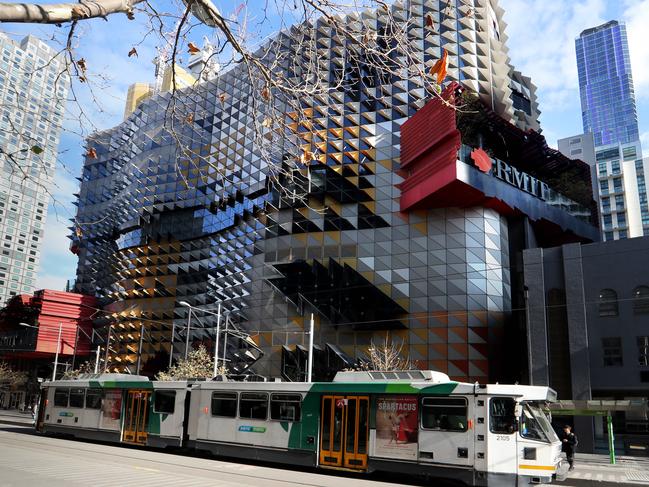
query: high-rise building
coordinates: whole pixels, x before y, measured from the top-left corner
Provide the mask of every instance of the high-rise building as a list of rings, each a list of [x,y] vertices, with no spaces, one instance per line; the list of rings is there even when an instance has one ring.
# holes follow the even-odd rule
[[[343,20],[346,29],[364,28],[376,35],[376,52],[393,52],[391,29],[408,32],[411,70],[371,64],[359,42],[364,36],[337,36],[326,19],[278,33],[262,51],[288,83],[298,83],[310,69],[319,77],[321,89],[298,98],[298,109],[289,103],[261,103],[260,87],[242,64],[218,74],[216,78],[178,91],[175,108],[179,125],[174,135],[164,123],[170,94],[162,92],[143,100],[122,124],[89,137],[87,145],[96,149],[96,157],[86,157],[81,178],[77,222],[89,222],[72,235],[72,250],[79,256],[76,290],[97,296],[110,314],[97,323],[109,341],[108,356],[110,371],[134,371],[140,357],[147,372],[167,365],[170,351],[180,356],[193,343],[203,342],[211,351],[220,309],[220,331],[227,327],[227,366],[235,373],[264,354],[254,367],[258,373],[295,380],[304,377],[305,340],[311,311],[315,314],[316,377],[321,378],[361,356],[370,344],[384,341],[388,334],[418,366],[447,372],[455,378],[519,380],[524,368],[504,364],[521,359],[523,321],[512,322],[512,309],[524,309],[524,295],[516,265],[518,248],[600,238],[593,224],[590,174],[586,164],[570,160],[550,148],[535,130],[537,110],[532,83],[508,64],[501,12],[495,0],[449,3],[444,0],[412,0]],[[450,79],[442,92],[445,102],[428,90],[425,77],[444,49],[448,52]],[[246,349],[234,325],[250,335],[259,349]],[[288,121],[278,129],[263,123],[273,108],[275,119]],[[313,154],[308,164],[298,162],[305,153]],[[271,173],[281,167],[280,183]],[[427,26],[429,15],[436,28]]]
[[[641,236],[649,232],[649,208],[644,184],[645,170],[642,157],[626,28],[623,22],[611,21],[602,25],[584,30],[576,40],[576,52],[584,132],[593,134],[595,149],[597,184],[599,194],[602,234],[604,240]]]
[[[18,294],[30,293],[34,290],[44,232],[50,190],[55,172],[59,139],[64,118],[64,113],[69,81],[63,62],[57,58],[57,51],[33,36],[27,36],[19,44],[0,32],[0,142],[1,154],[0,201],[0,304]]]
[[[625,23],[616,21],[610,21],[602,25],[584,30],[576,40],[577,62],[584,131],[593,133],[596,147],[618,144],[632,143],[639,140],[636,107]]]

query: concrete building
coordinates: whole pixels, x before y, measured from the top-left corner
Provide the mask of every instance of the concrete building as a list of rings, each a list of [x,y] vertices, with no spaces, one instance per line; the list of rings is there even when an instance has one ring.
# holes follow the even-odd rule
[[[0,239],[2,244],[0,258],[0,304],[14,296],[32,292],[35,284],[44,232],[49,196],[56,166],[59,139],[63,122],[69,80],[61,60],[57,59],[57,51],[33,36],[27,36],[19,44],[0,32],[0,146],[3,152],[0,162],[2,173],[0,180]]]
[[[532,384],[549,385],[557,390],[559,397],[577,400],[647,398],[649,387],[649,237],[632,239],[580,245],[575,243],[548,249],[532,249],[523,251],[524,281],[528,295],[528,329],[531,348]],[[615,418],[618,446],[633,454],[630,444],[635,444],[635,452],[649,454],[649,422],[646,416],[618,413]],[[605,418],[575,418],[582,451],[604,444]]]
[[[576,40],[576,51],[584,132],[593,134],[600,201],[601,222],[604,240],[642,236],[649,230],[649,208],[643,183],[649,175],[642,159],[632,75],[625,23],[616,21],[610,21],[602,25],[584,30]]]
[[[272,38],[262,51],[280,60],[289,82],[300,82],[304,65],[317,60],[325,92],[302,98],[299,113],[287,105],[275,107],[281,119],[291,120],[281,138],[269,138],[272,148],[256,137],[267,108],[251,101],[260,98],[259,90],[242,65],[218,74],[217,78],[180,91],[176,102],[183,139],[200,157],[179,157],[178,141],[161,129],[170,93],[161,93],[144,100],[123,124],[88,139],[98,156],[84,161],[77,220],[98,222],[71,236],[78,261],[76,291],[96,295],[112,314],[100,324],[102,334],[111,338],[111,371],[134,370],[140,333],[144,336],[143,360],[167,364],[170,353],[181,354],[188,344],[204,342],[211,351],[217,318],[200,311],[229,313],[229,327],[235,325],[250,335],[264,354],[253,368],[266,376],[303,377],[305,333],[312,310],[316,320],[317,377],[322,377],[360,357],[372,341],[384,340],[387,332],[418,364],[469,380],[519,379],[524,340],[522,315],[512,319],[512,306],[519,309],[522,293],[514,266],[522,248],[598,239],[588,167],[548,148],[542,136],[529,130],[538,123],[534,90],[528,78],[516,73],[507,59],[502,12],[494,0],[448,7],[446,1],[414,1],[362,14],[366,26],[377,31],[377,43],[387,42],[386,22],[408,22],[418,64],[411,70],[385,72],[345,53],[359,48],[352,43],[343,48],[326,21],[285,31]],[[444,48],[449,54],[449,74],[457,84],[447,84],[443,95],[454,102],[457,95],[475,117],[459,117],[428,92],[421,77],[440,57]],[[300,157],[308,149],[315,159],[294,169],[285,189],[307,197],[291,198],[273,182],[270,168]],[[226,349],[230,367],[236,371],[249,365],[245,344],[230,336]],[[318,49],[296,52],[295,36],[314,36]],[[499,360],[499,353],[508,339],[516,343],[511,366]],[[482,169],[477,169],[470,150],[483,148]],[[189,310],[183,303],[193,305],[189,341],[186,333]],[[427,15],[444,28],[433,30],[426,26]],[[355,29],[357,16],[344,19]]]

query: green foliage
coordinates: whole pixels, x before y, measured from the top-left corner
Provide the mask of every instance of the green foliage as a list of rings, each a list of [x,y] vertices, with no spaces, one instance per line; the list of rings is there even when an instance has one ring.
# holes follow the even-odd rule
[[[77,379],[80,375],[85,374],[90,374],[94,373],[94,364],[90,362],[85,362],[76,369],[66,371],[61,379]]]
[[[11,368],[6,362],[0,362],[0,384],[5,384],[10,387],[14,387],[22,385],[27,382],[27,373],[23,371],[16,371]]]
[[[157,374],[156,379],[162,381],[184,380],[196,378],[204,378],[211,379],[213,375],[214,360],[202,344],[199,348],[189,353],[187,359],[181,359],[176,364],[171,366],[166,372],[161,372]],[[222,366],[217,369],[217,375],[225,375],[228,369]]]

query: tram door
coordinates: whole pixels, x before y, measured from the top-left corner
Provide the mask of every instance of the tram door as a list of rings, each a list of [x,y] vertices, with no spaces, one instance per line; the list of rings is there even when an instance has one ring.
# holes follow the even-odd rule
[[[322,401],[320,432],[320,453],[319,464],[325,466],[340,467],[361,470],[367,469],[368,453],[369,413],[369,398],[365,396],[333,396],[323,396]]]
[[[125,406],[125,411],[122,442],[145,445],[147,438],[147,426],[150,391],[138,390],[128,390]]]

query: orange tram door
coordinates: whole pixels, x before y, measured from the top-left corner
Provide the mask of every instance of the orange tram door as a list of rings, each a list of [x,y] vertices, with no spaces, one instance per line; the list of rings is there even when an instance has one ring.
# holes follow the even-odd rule
[[[150,391],[144,390],[127,390],[125,399],[123,428],[122,437],[122,442],[127,443],[141,445],[145,445],[147,441],[147,433]]]
[[[322,397],[320,425],[320,446],[319,465],[326,467],[359,470],[367,470],[368,462],[369,412],[369,396],[327,395]]]

